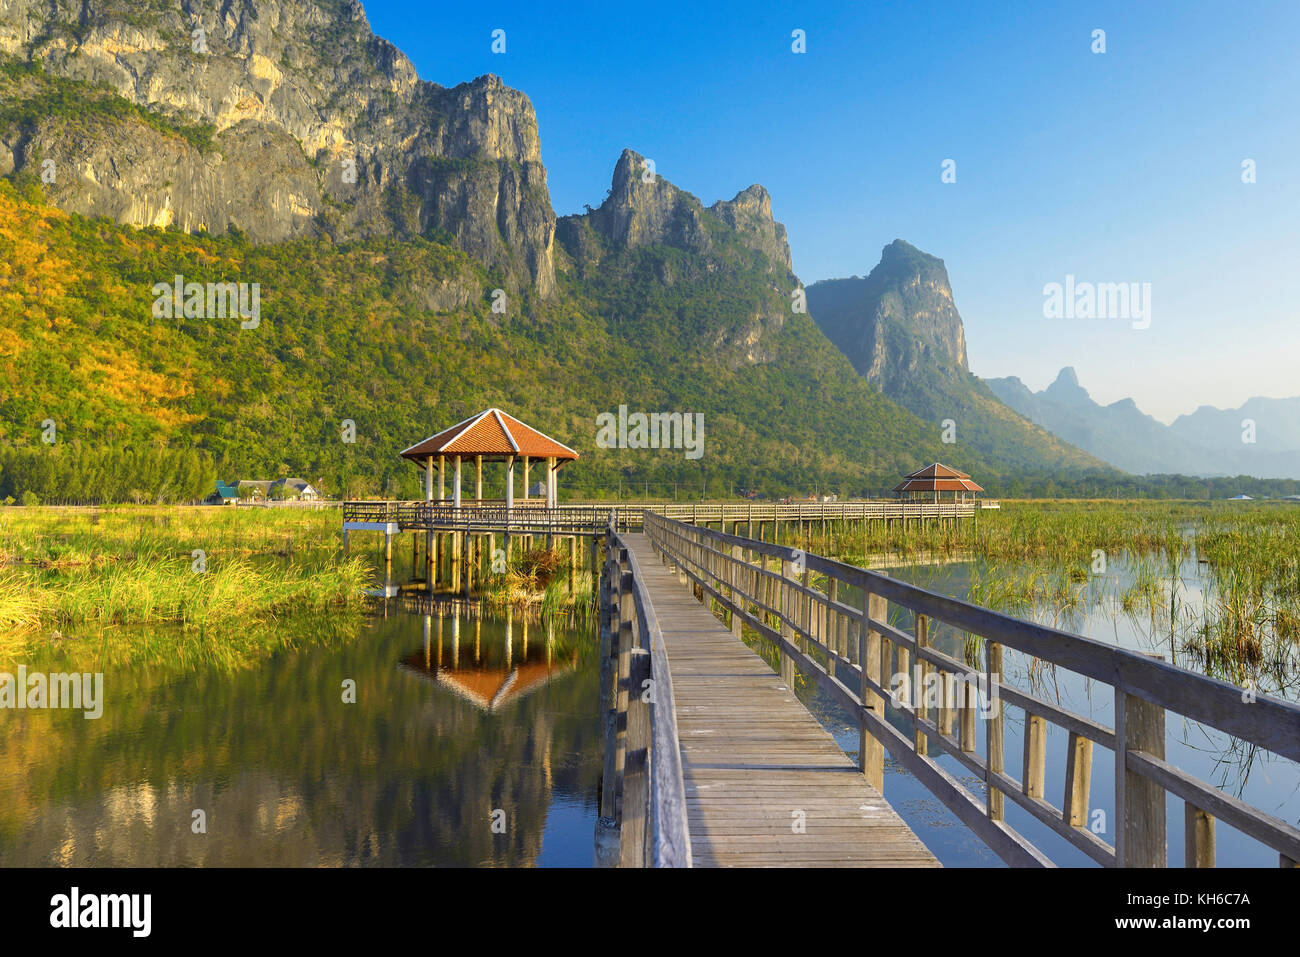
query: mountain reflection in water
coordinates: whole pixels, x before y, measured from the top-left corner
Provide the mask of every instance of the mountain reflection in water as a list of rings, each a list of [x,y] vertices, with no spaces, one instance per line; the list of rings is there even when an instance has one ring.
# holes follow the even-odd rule
[[[313,643],[310,622],[276,624],[302,632],[299,647],[243,671],[170,673],[163,668],[104,665],[106,706],[101,719],[87,722],[79,712],[9,712],[0,725],[0,866],[47,865],[345,866],[590,866],[601,749],[596,717],[598,678],[590,629],[564,622],[483,615],[461,602],[426,604],[427,614],[410,614],[394,601],[387,616],[361,622],[349,640]],[[493,833],[493,811],[504,811],[505,833]],[[355,703],[345,703],[344,682],[355,681]],[[194,833],[195,811],[202,810],[207,833]]]

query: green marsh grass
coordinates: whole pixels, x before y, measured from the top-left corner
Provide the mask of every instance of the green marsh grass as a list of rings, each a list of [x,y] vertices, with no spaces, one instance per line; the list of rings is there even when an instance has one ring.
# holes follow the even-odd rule
[[[19,655],[35,641],[54,640],[95,627],[139,625],[177,625],[186,633],[214,629],[227,633],[285,616],[361,606],[371,570],[361,558],[342,559],[338,514],[327,510],[122,506],[101,508],[0,508],[0,655]]]
[[[1240,682],[1266,671],[1283,678],[1270,683],[1277,690],[1294,689],[1300,669],[1300,502],[1004,501],[1001,510],[979,510],[973,520],[903,527],[899,523],[831,524],[828,532],[791,536],[785,544],[859,563],[863,556],[889,555],[902,559],[969,560],[973,567],[968,600],[1021,617],[1033,614],[1055,621],[1092,603],[1114,603],[1121,613],[1150,630],[1152,642],[1194,654],[1207,671]],[[1200,562],[1205,585],[1202,606],[1198,609],[1183,580],[1183,570],[1191,560]],[[1122,587],[1095,570],[1118,561],[1133,575]]]

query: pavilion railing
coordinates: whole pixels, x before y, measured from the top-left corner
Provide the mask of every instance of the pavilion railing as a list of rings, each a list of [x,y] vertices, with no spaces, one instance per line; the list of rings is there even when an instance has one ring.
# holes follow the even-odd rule
[[[1052,866],[1046,855],[1004,821],[1004,799],[1008,799],[1102,866],[1162,867],[1167,865],[1166,794],[1184,801],[1185,860],[1189,866],[1214,866],[1216,818],[1279,853],[1280,866],[1295,867],[1300,859],[1300,829],[1187,773],[1165,761],[1165,719],[1168,711],[1285,758],[1300,762],[1300,706],[1255,692],[1245,704],[1242,688],[1138,653],[949,598],[852,565],[774,544],[719,532],[647,513],[644,528],[655,550],[696,584],[703,600],[716,602],[731,619],[734,634],[742,623],[779,649],[783,676],[790,682],[796,667],[844,707],[860,727],[860,770],[881,789],[885,750],[1010,865]],[[1115,724],[1112,728],[1002,682],[1003,647],[1114,688]],[[1115,821],[1101,832],[1116,834],[1113,846],[1090,827],[1090,786],[1094,743],[1114,753]],[[1063,801],[1058,809],[1045,795],[1047,722],[1068,732]],[[983,640],[983,666],[959,660],[932,647],[929,632],[936,621]],[[1017,781],[1005,768],[1002,703],[1024,710],[1025,726],[1021,777]],[[932,745],[940,748],[986,785],[983,801],[928,755]],[[906,693],[919,668],[922,689],[933,675],[945,691],[936,705]],[[976,719],[980,697],[1001,703],[984,709],[984,754],[977,753]],[[889,623],[890,603],[915,615],[911,633]],[[891,709],[907,731],[899,732],[887,718]],[[860,590],[860,605],[849,603],[849,587]]]
[[[355,501],[343,503],[344,522],[397,523],[411,527],[427,527],[428,521],[449,522],[459,528],[470,525],[501,528],[508,519],[515,525],[563,527],[566,534],[599,531],[605,527],[611,509],[617,512],[619,529],[640,528],[645,512],[696,524],[773,522],[811,525],[815,522],[874,520],[956,519],[973,517],[978,506],[972,502],[936,503],[893,501],[872,501],[833,503],[777,503],[773,502],[697,503],[571,502],[548,508],[543,500],[515,500],[512,510],[507,511],[504,499],[464,500],[458,508],[448,500],[422,501]]]

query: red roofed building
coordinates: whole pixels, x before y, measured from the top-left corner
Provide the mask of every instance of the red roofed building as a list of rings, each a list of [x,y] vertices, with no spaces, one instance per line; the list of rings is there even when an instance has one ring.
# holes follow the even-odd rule
[[[968,493],[972,500],[976,493],[984,491],[968,474],[939,463],[933,463],[906,476],[903,482],[893,488],[894,492],[914,498],[932,498],[935,503],[939,502],[942,493],[952,492],[953,501],[966,501]]]
[[[414,462],[425,471],[426,501],[434,501],[433,476],[436,464],[438,477],[438,500],[445,500],[446,466],[450,460],[453,467],[452,504],[458,507],[462,504],[462,463],[472,461],[475,466],[475,502],[482,502],[482,466],[484,461],[502,461],[507,467],[506,506],[514,507],[514,465],[517,458],[523,465],[524,501],[528,499],[529,472],[533,461],[546,462],[546,506],[555,507],[557,497],[557,472],[562,465],[579,457],[577,452],[498,409],[489,408],[402,451],[399,455]]]

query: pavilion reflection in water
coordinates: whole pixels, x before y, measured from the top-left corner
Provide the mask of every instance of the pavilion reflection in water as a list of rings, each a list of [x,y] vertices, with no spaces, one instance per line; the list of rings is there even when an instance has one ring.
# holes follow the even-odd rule
[[[405,604],[423,617],[423,648],[402,658],[401,667],[472,703],[484,712],[496,712],[578,668],[578,651],[572,647],[557,648],[554,620],[535,621],[506,609],[503,633],[491,626],[485,636],[479,603],[456,600],[440,600],[413,594]]]

